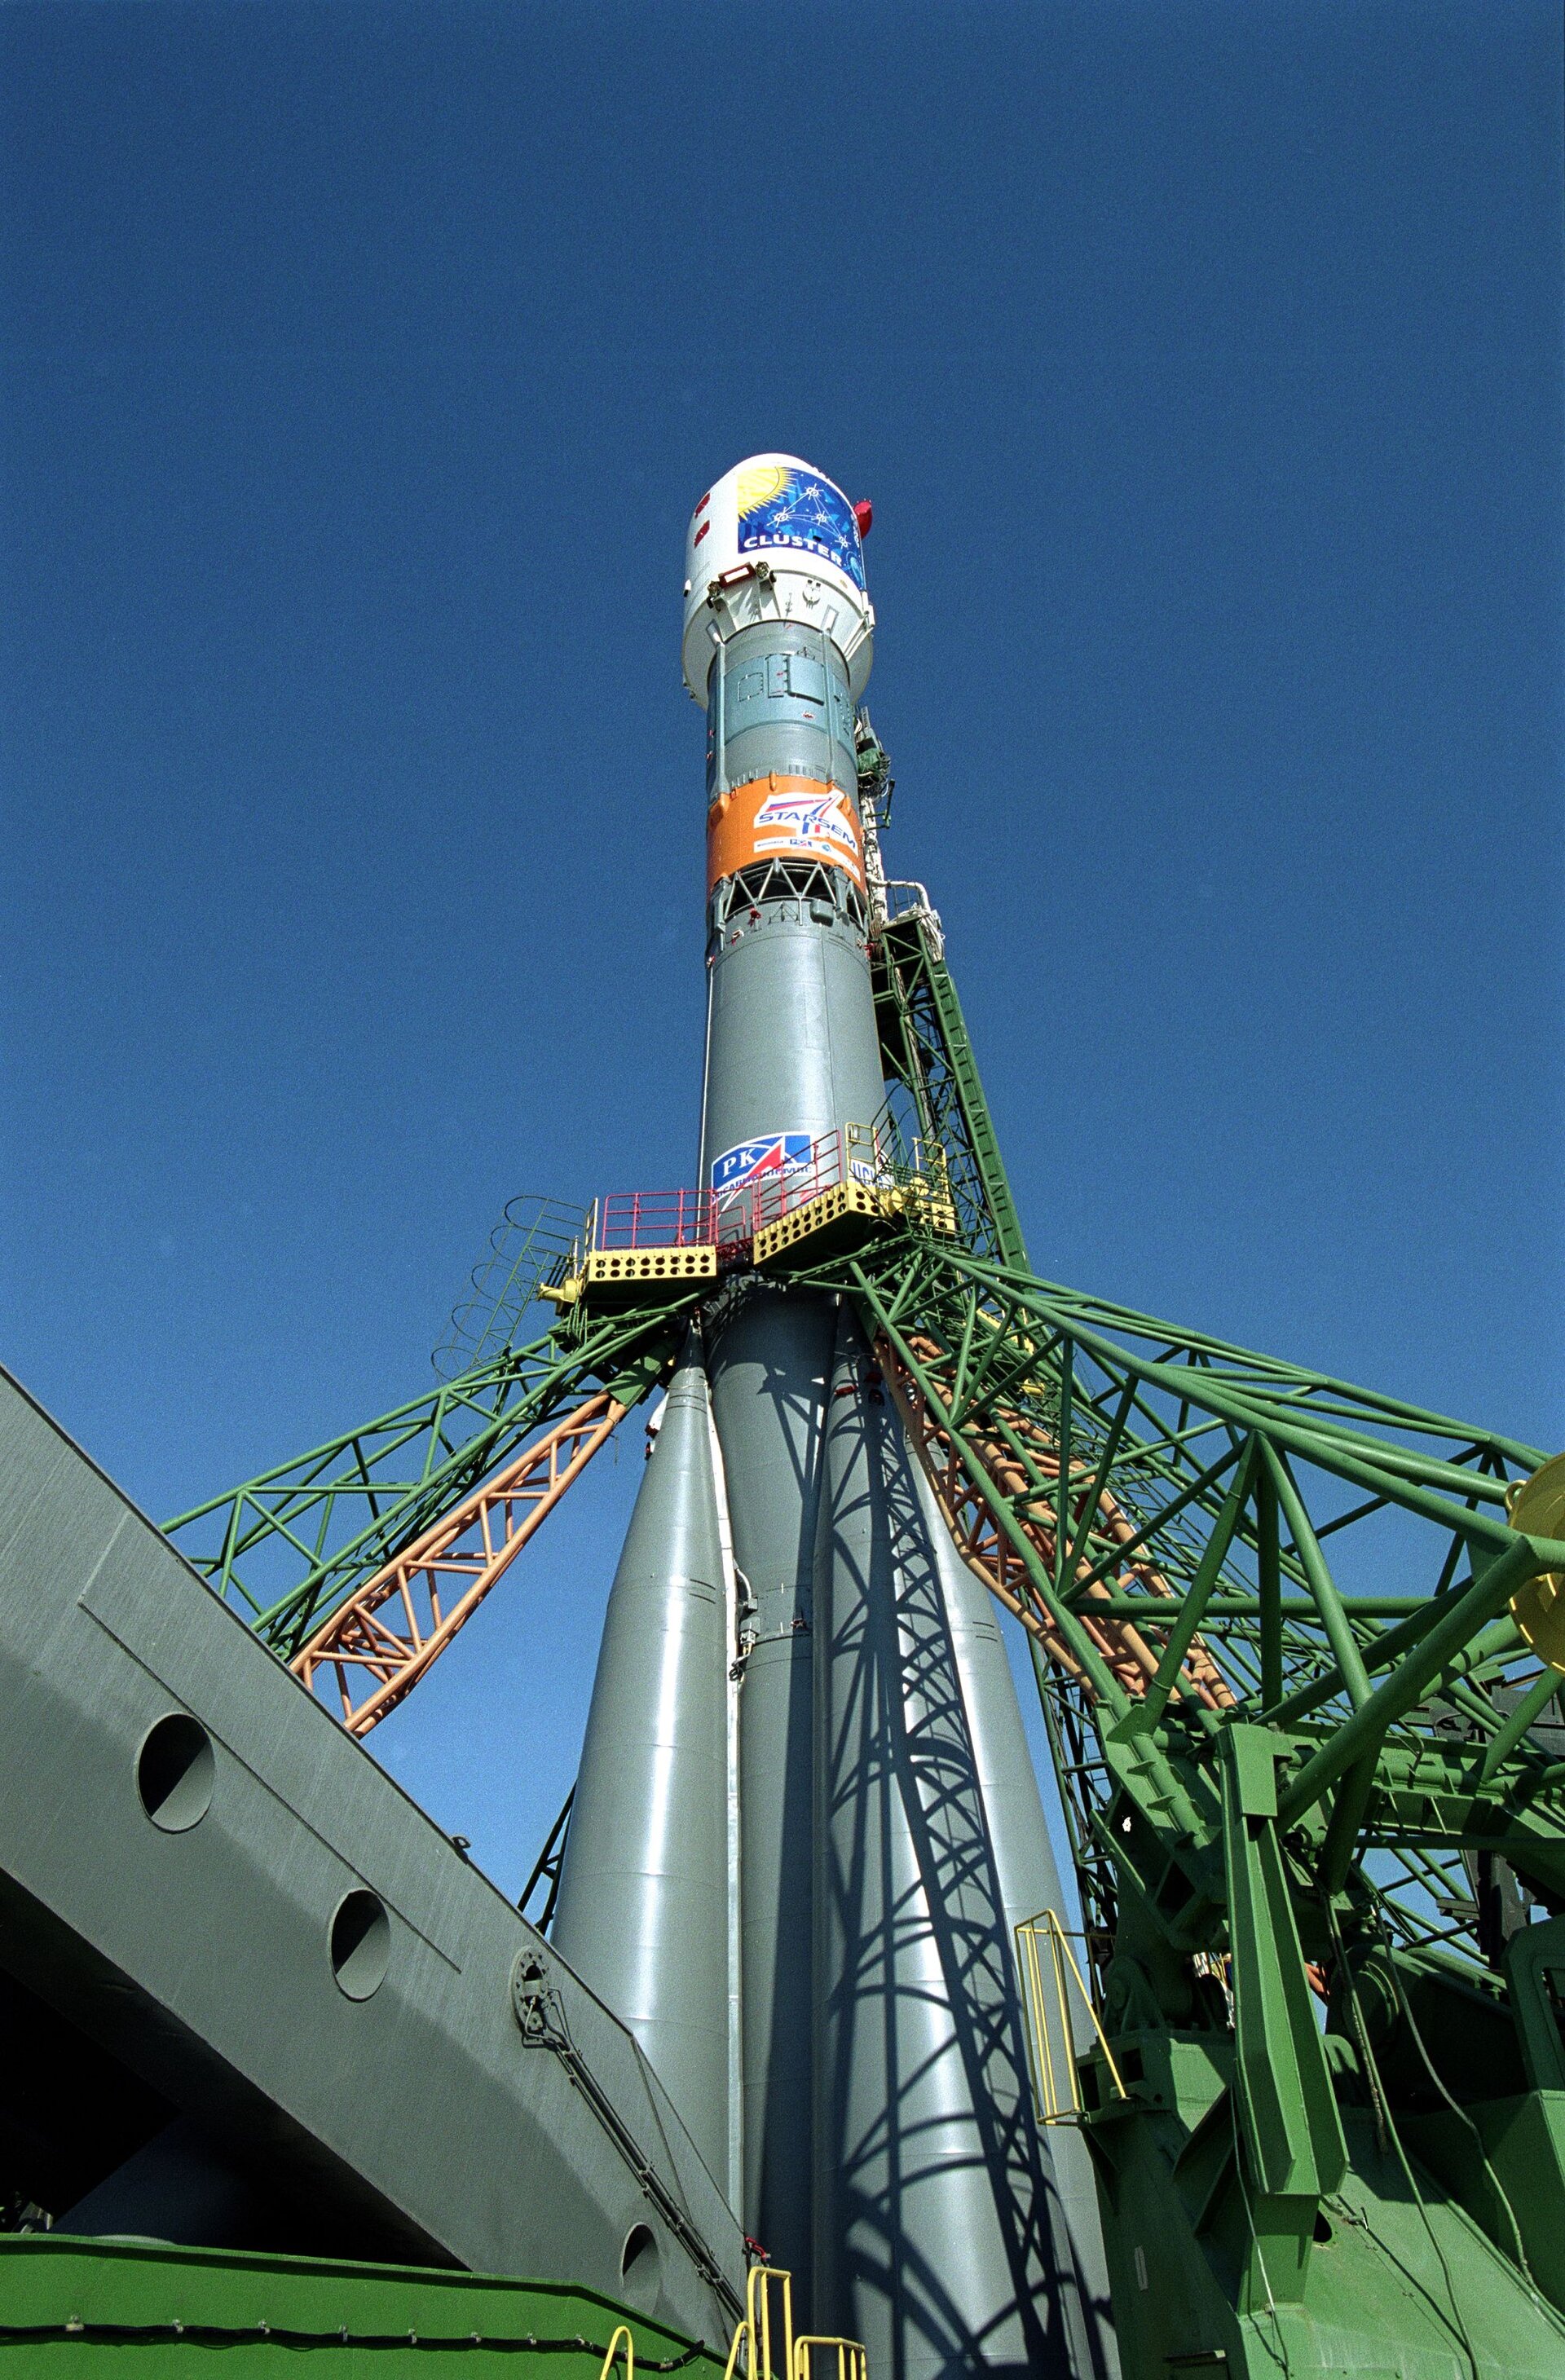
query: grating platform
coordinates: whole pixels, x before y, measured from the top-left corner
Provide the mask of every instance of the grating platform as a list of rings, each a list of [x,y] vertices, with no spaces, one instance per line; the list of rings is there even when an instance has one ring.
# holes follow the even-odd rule
[[[819,1242],[823,1253],[859,1245],[893,1219],[888,1209],[891,1194],[880,1188],[852,1182],[836,1184],[777,1220],[757,1229],[754,1240],[754,1261],[758,1267],[807,1240]]]
[[[587,1256],[581,1280],[581,1293],[600,1304],[615,1291],[636,1293],[649,1284],[717,1281],[717,1246],[709,1244],[681,1247],[597,1250]]]
[[[838,1184],[770,1223],[758,1227],[754,1237],[754,1262],[759,1266],[808,1240],[817,1243],[819,1253],[834,1253],[857,1245],[880,1230],[907,1219],[946,1237],[955,1235],[955,1211],[948,1197],[935,1194],[922,1178],[901,1184],[868,1185],[854,1182]]]
[[[905,1216],[940,1236],[953,1237],[956,1232],[956,1214],[949,1191],[936,1188],[930,1179],[920,1175],[882,1193],[887,1215]]]

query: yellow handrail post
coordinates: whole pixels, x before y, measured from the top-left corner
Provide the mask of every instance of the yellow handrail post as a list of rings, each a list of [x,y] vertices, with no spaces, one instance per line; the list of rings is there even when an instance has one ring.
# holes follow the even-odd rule
[[[836,2351],[836,2380],[867,2380],[867,2350],[859,2342],[835,2337],[807,2335],[796,2339],[791,2380],[813,2380],[812,2357],[816,2349],[831,2349]]]
[[[788,2270],[758,2265],[752,2267],[747,2277],[746,2315],[734,2331],[723,2380],[737,2380],[742,2349],[748,2348],[744,2380],[813,2380],[812,2357],[816,2349],[835,2349],[837,2356],[836,2380],[867,2380],[867,2352],[861,2343],[839,2338],[809,2335],[795,2338],[792,2301],[792,2276]],[[780,2374],[772,2365],[771,2283],[781,2288],[783,2361]]]
[[[790,2270],[758,2264],[751,2267],[746,2281],[746,2313],[734,2331],[723,2380],[736,2380],[741,2349],[747,2347],[745,2380],[793,2380],[795,2350]],[[771,2357],[772,2335],[771,2288],[773,2281],[781,2286],[784,2361],[781,2374],[774,2371]]]
[[[1076,1985],[1120,2099],[1129,2095],[1113,2057],[1089,1990],[1059,1915],[1050,1908],[1016,1925],[1015,1937],[1036,2109],[1039,2123],[1076,2120],[1085,2113],[1074,2046],[1067,1971]],[[1069,2092],[1068,2107],[1056,2080],[1049,2019],[1051,2010],[1038,1948],[1039,1932],[1048,1939],[1053,1992],[1053,2010],[1057,2010]]]
[[[627,2325],[619,2325],[613,2333],[600,2374],[600,2380],[609,2380],[623,2340],[625,2380],[635,2380],[635,2347],[633,2334]]]

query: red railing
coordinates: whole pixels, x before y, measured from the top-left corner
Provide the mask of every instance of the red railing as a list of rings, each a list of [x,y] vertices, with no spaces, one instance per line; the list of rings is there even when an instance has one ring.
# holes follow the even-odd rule
[[[843,1182],[855,1181],[868,1185],[888,1177],[873,1135],[864,1127],[850,1125],[822,1136],[812,1144],[808,1160],[786,1172],[769,1173],[758,1180],[751,1191],[749,1229],[753,1232],[779,1220]]]
[[[814,1141],[804,1162],[765,1172],[722,1193],[697,1189],[609,1194],[599,1198],[592,1211],[588,1245],[595,1251],[685,1247],[717,1245],[731,1261],[741,1256],[759,1228],[778,1220],[842,1183],[854,1180],[868,1185],[891,1178],[876,1135],[866,1127],[849,1125]]]
[[[596,1201],[590,1243],[594,1250],[684,1247],[713,1245],[717,1237],[715,1198],[710,1191],[684,1190],[609,1194]]]

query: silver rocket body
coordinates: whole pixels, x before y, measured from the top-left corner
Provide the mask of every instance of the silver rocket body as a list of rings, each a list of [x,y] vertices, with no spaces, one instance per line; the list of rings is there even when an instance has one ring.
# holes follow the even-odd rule
[[[799,2188],[807,2150],[812,2029],[812,1582],[827,1381],[836,1318],[829,1302],[754,1284],[741,1293],[710,1355],[713,1404],[727,1480],[734,1560],[746,1599],[739,1713],[740,1916],[746,2225],[796,2277],[804,2303],[811,2303],[808,2194]],[[794,1133],[816,1141],[848,1123],[872,1123],[884,1099],[862,913],[841,869],[796,865],[756,869],[713,887],[709,925],[710,1014],[700,1179],[707,1181],[724,1151]],[[714,775],[729,786],[747,769],[852,783],[851,704],[844,668],[833,646],[807,656],[829,680],[835,733],[805,715],[820,706],[786,689],[787,668],[805,637],[782,623],[746,628],[711,663]],[[756,675],[779,690],[751,705],[770,715],[752,723],[733,691]],[[726,746],[715,733],[722,718],[735,723]]]
[[[994,1599],[961,1559],[923,1469],[914,1465],[915,1483],[940,1573],[951,1645],[961,1685],[977,1786],[985,1810],[1008,1951],[1013,1952],[1016,1926],[1049,1907],[1062,1912],[1066,1906]],[[1063,2259],[1068,2246],[1089,2358],[1083,2370],[1117,2372],[1106,2259],[1091,2156],[1079,2128],[1061,2124],[1050,2132],[1049,2173],[1063,2219],[1065,2237],[1058,2241]],[[1053,2047],[1061,2058],[1087,2046],[1086,2036],[1068,2044],[1055,2029]]]
[[[974,2369],[1069,2375],[1090,2369],[1074,2252],[1032,2108],[1001,1859],[983,1773],[1010,1676],[978,1675],[971,1630],[961,1659],[949,1588],[904,1435],[855,1320],[844,1313],[837,1330],[816,1572],[817,1787],[816,2290],[867,2347],[871,2367],[915,2377]]]
[[[727,1752],[725,1713],[729,1624],[704,1371],[692,1341],[668,1395],[611,1592],[551,1937],[568,1963],[634,2034],[687,2122],[710,2175],[725,2190],[728,2180]]]
[[[617,1577],[562,1882],[558,1945],[637,2035],[711,2165],[740,2175],[743,2228],[792,2273],[807,2327],[865,2339],[876,2374],[1101,2372],[1096,2207],[1074,2164],[1062,2185],[1031,2109],[1011,1934],[1015,1921],[1062,1900],[1007,1658],[985,1591],[962,1564],[849,1313],[741,1270],[722,1287],[704,1317],[704,1360],[725,1489],[734,1597],[721,1676],[708,1632],[721,1597],[690,1619],[690,1578],[714,1562],[659,1551],[664,1490],[652,1491],[681,1395],[690,1409],[680,1509],[705,1512],[687,1355],[633,1524],[637,1589]],[[700,1173],[730,1208],[755,1176],[843,1127],[874,1125],[886,1097],[871,990],[852,734],[873,623],[841,494],[790,457],[761,457],[719,483],[694,518],[684,661],[709,718],[709,1018]],[[668,1705],[679,1741],[652,1746],[644,1708],[673,1634],[703,1645]],[[722,1858],[717,1785],[725,1692],[737,1736],[737,1871]],[[737,1983],[740,2142],[731,2138],[726,1989]],[[781,517],[781,548],[753,563],[746,523]],[[610,1740],[648,1745],[639,1767],[611,1776]],[[679,1875],[649,1852],[656,1830],[683,1845]],[[657,1770],[657,1810],[639,1779]]]

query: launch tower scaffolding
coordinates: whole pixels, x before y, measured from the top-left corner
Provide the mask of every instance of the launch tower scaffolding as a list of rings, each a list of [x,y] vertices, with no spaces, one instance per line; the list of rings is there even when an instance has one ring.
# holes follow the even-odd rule
[[[1099,2033],[1084,2027],[1077,2095],[1100,2187],[1123,2370],[1136,2379],[1182,2368],[1257,2374],[1552,2374],[1565,2369],[1565,1752],[1557,1696],[1565,1654],[1565,1471],[1530,1446],[1033,1278],[937,923],[927,904],[885,921],[874,956],[886,1070],[946,1160],[960,1227],[947,1237],[912,1208],[867,1244],[821,1258],[806,1241],[780,1269],[854,1304],[965,1560],[1026,1631],[1069,1829]],[[170,1533],[285,1658],[292,1659],[351,1597],[560,1415],[593,1394],[630,1407],[664,1376],[702,1285],[673,1282],[610,1313],[585,1302],[528,1346],[505,1348],[443,1387],[179,1518]]]

